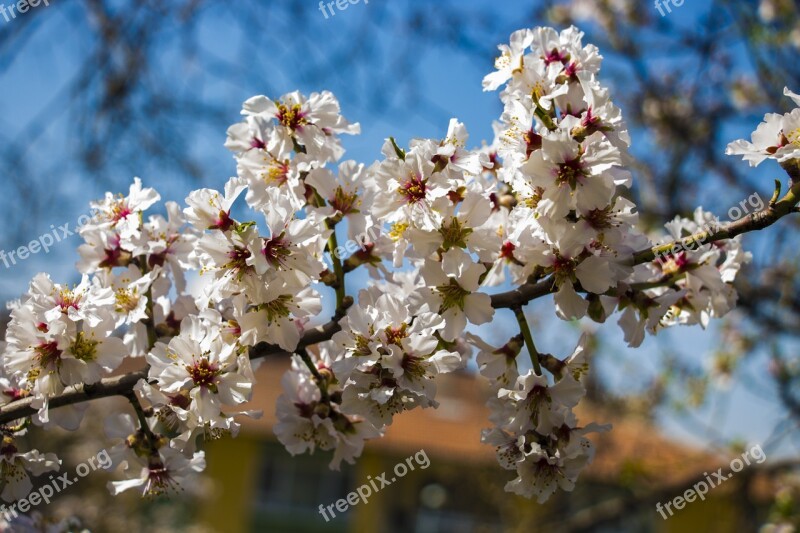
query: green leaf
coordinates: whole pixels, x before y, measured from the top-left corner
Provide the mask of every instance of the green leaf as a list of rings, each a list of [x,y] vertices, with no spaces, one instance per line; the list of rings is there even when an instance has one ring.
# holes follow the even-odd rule
[[[389,139],[397,155],[401,160],[405,161],[406,153],[406,152],[397,145],[396,141],[393,136],[392,138],[390,135]]]

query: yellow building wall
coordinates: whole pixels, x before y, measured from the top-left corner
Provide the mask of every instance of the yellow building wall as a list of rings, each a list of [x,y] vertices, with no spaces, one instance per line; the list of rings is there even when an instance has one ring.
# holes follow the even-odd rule
[[[244,432],[235,439],[226,438],[207,443],[207,476],[213,483],[212,492],[209,496],[214,505],[204,505],[199,513],[202,524],[212,531],[222,533],[249,533],[253,531],[254,517],[253,501],[265,451],[265,441],[262,435],[249,435]],[[706,533],[727,533],[741,529],[741,511],[730,499],[730,494],[723,492],[717,495],[709,494],[706,500],[692,502],[664,521],[653,508],[655,530],[659,533],[681,533],[699,531]],[[371,495],[366,505],[360,502],[348,511],[348,519],[331,524],[355,533],[384,530],[387,525],[389,501],[406,503],[413,507],[418,492],[400,489],[399,484],[394,490],[383,490]],[[356,464],[355,487],[391,469],[399,458],[366,451]],[[527,500],[518,499],[517,504],[505,509],[506,519],[518,524],[536,524],[543,509]],[[478,469],[470,473],[472,483],[481,481]],[[461,467],[473,470],[467,465]]]
[[[352,524],[352,531],[357,532],[369,531],[382,521],[385,516],[384,510],[383,499],[387,496],[380,491],[376,494],[371,495],[367,504],[360,503],[353,508],[354,514]],[[366,451],[359,461],[358,479],[365,483],[370,475],[374,478],[385,470],[385,463],[380,457],[373,453],[366,453]]]
[[[705,501],[696,501],[689,503],[681,510],[673,509],[674,515],[670,517],[667,512],[667,520],[663,519],[654,511],[658,517],[659,531],[663,533],[685,533],[694,531],[708,533],[727,533],[743,530],[739,520],[740,510],[728,500],[721,497],[712,497],[707,496]]]
[[[245,434],[240,434],[237,439],[225,438],[209,442],[205,447],[207,455],[211,460],[207,461],[207,476],[214,482],[210,498],[215,504],[203,506],[200,515],[204,525],[219,533],[247,533],[251,532],[252,499],[260,464],[260,454],[263,450],[262,441]]]

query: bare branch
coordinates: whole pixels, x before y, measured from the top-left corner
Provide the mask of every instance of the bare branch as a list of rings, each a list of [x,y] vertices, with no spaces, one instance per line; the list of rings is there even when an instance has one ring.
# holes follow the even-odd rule
[[[128,396],[140,379],[147,379],[147,368],[138,371],[120,376],[105,378],[94,384],[69,387],[62,393],[49,399],[49,408],[51,409],[96,399],[114,396]],[[306,331],[298,344],[298,350],[330,339],[340,328],[338,322],[352,301],[345,302],[345,306],[326,324]],[[0,425],[35,414],[38,410],[32,406],[34,397],[26,397],[0,406]],[[271,355],[286,356],[291,354],[277,346],[265,343],[261,343],[250,349],[250,358],[254,359]]]

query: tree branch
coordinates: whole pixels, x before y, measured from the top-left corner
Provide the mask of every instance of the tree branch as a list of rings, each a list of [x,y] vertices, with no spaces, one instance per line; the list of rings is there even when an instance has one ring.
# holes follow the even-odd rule
[[[547,278],[535,283],[527,283],[522,285],[518,288],[505,292],[491,295],[491,304],[495,309],[510,308],[525,304],[532,300],[542,297],[555,291],[557,287],[552,278]]]
[[[800,198],[800,182],[792,184],[791,188],[783,198],[776,202],[771,201],[765,209],[748,215],[738,220],[725,223],[696,233],[687,237],[641,251],[634,254],[629,264],[636,265],[652,261],[658,256],[669,254],[674,250],[691,249],[720,240],[733,238],[738,235],[763,229],[770,226],[783,217],[793,212]]]
[[[653,260],[658,256],[662,256],[679,250],[692,249],[724,239],[729,239],[741,234],[760,230],[770,226],[785,216],[795,212],[800,198],[800,180],[796,180],[783,198],[776,202],[770,202],[766,208],[735,221],[728,222],[667,243],[636,252],[626,264],[633,267]],[[527,283],[514,290],[491,295],[491,302],[494,309],[513,308],[556,291],[557,287],[551,276],[535,283]]]
[[[684,238],[636,252],[629,261],[628,265],[636,265],[651,261],[657,256],[673,252],[677,248],[684,249],[734,237],[741,234],[766,228],[785,216],[794,212],[800,197],[800,180],[794,180],[789,192],[777,202],[772,202],[764,209],[736,221],[728,222],[712,229],[704,230]],[[142,370],[130,374],[103,379],[94,384],[69,387],[62,394],[49,398],[49,407],[54,408],[99,398],[128,394],[139,380],[147,377],[147,370]],[[494,308],[515,308],[555,291],[557,287],[551,276],[535,283],[527,283],[514,290],[491,295],[491,303]],[[330,322],[305,332],[298,345],[300,349],[328,340],[340,329],[339,320],[353,302],[352,297],[347,296]],[[0,425],[34,414],[38,411],[31,406],[33,398],[27,397],[0,406]],[[289,355],[283,348],[265,343],[260,343],[250,350],[251,359],[272,355]]]
[[[78,385],[69,387],[62,393],[49,399],[49,409],[70,405],[96,399],[114,396],[123,396],[128,397],[139,380],[147,378],[147,368],[133,373],[101,379],[98,383],[86,385]],[[326,324],[306,331],[299,342],[297,350],[330,339],[340,328],[338,322],[352,303],[352,299],[347,299],[331,320]],[[35,414],[38,408],[32,407],[34,398],[30,396],[0,406],[0,425]],[[260,343],[249,350],[250,358],[255,359],[271,355],[290,355],[290,353],[277,346],[264,343]]]

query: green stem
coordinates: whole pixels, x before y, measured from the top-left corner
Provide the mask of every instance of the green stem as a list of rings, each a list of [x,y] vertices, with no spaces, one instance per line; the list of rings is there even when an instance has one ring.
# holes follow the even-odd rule
[[[531,359],[534,369],[534,371],[537,376],[541,376],[542,372],[539,360],[539,353],[535,346],[532,335],[523,310],[521,306],[514,306],[513,309]]]
[[[325,221],[325,228],[331,230],[331,234],[328,240],[327,249],[330,254],[336,280],[332,283],[325,281],[326,285],[331,285],[336,289],[337,309],[342,308],[346,296],[345,275],[341,259],[336,252],[338,245],[336,234],[336,225],[342,218],[329,219],[328,217]],[[325,199],[314,189],[313,204],[319,207],[326,205]]]
[[[146,314],[147,316],[143,321],[146,327],[148,338],[148,351],[154,347],[157,341],[158,337],[155,326],[154,304],[152,296],[152,281],[145,294],[147,300],[146,305]],[[145,254],[136,258],[143,276],[149,272],[148,258]]]
[[[542,107],[537,104],[535,111],[535,115],[540,119],[548,130],[553,131],[557,128],[551,116]]]
[[[326,221],[326,226],[333,231],[332,232],[328,240],[327,248],[330,254],[336,280],[335,290],[336,292],[337,309],[343,305],[346,294],[345,277],[341,259],[336,252],[338,245],[335,228],[336,225]]]

